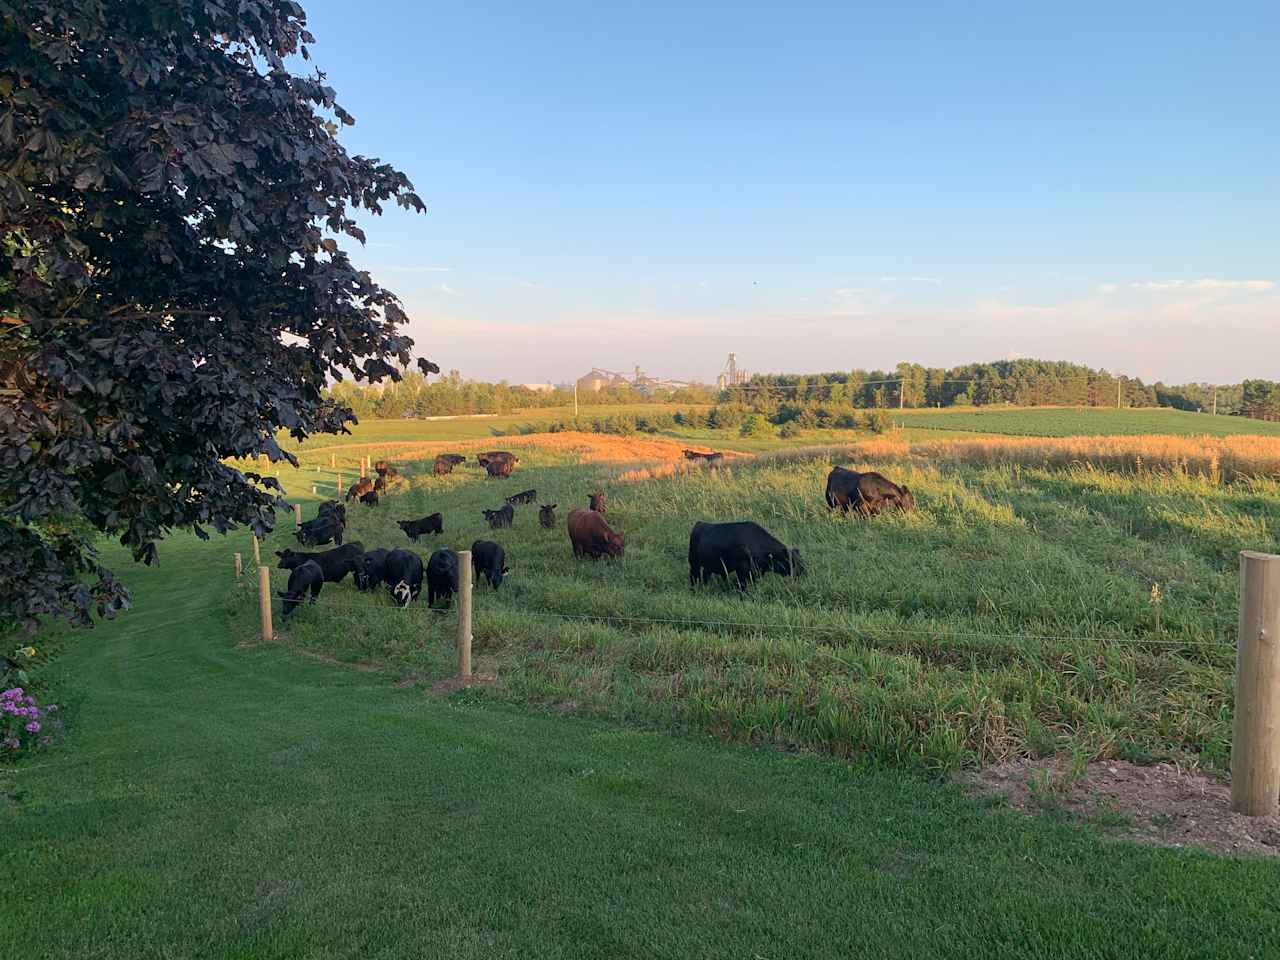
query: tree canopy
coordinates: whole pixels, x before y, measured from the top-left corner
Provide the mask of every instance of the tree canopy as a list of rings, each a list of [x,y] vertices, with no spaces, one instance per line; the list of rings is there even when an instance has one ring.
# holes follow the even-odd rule
[[[190,528],[200,537],[246,523],[261,535],[271,528],[280,488],[270,477],[233,470],[223,459],[264,454],[273,462],[293,459],[275,443],[280,428],[300,440],[315,432],[342,432],[354,414],[322,393],[330,379],[391,380],[411,361],[413,342],[399,330],[407,319],[397,298],[353,265],[340,242],[365,239],[354,217],[392,203],[417,212],[424,206],[404,174],[376,159],[348,154],[336,137],[341,125],[353,123],[320,72],[302,73],[312,42],[301,6],[289,0],[0,0],[0,456],[0,628],[53,614],[84,624],[129,602],[127,591],[98,560],[92,541],[101,532],[117,536],[138,561],[154,562],[157,542],[174,528]]]

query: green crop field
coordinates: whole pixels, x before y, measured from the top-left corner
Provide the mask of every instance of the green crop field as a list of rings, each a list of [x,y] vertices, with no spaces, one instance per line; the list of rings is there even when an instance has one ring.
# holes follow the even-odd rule
[[[1280,437],[1280,423],[1238,417],[1216,416],[1162,408],[1113,409],[1103,408],[950,408],[942,410],[891,411],[894,421],[904,427],[919,430],[984,433],[999,435],[1058,437],[1084,435],[1161,435],[1222,437],[1244,435]]]
[[[831,516],[822,499],[828,462],[768,463],[625,483],[602,480],[603,467],[580,466],[533,448],[515,477],[484,482],[473,468],[445,478],[417,475],[408,491],[385,498],[380,508],[353,508],[350,537],[372,546],[410,546],[393,521],[442,511],[446,535],[416,547],[424,557],[437,545],[463,550],[480,537],[503,543],[513,573],[499,591],[476,590],[476,653],[501,680],[494,695],[633,722],[941,769],[1006,757],[1069,751],[1090,756],[1171,757],[1222,772],[1227,764],[1239,549],[1280,550],[1280,482],[1258,479],[1227,485],[1177,473],[1128,476],[1083,469],[882,466],[916,491],[918,513],[861,520]],[[285,627],[291,644],[341,660],[377,662],[426,688],[452,671],[453,617],[416,604],[402,613],[381,593],[363,596],[349,583],[326,588],[318,605],[300,611]],[[755,519],[804,554],[810,572],[797,579],[765,578],[745,598],[717,586],[689,590],[686,554],[689,528],[697,520]],[[504,495],[532,486],[563,515],[598,485],[609,495],[609,520],[628,537],[626,557],[618,562],[573,561],[562,520],[551,531],[538,527],[533,507],[518,508],[515,529],[489,532],[480,510],[500,506]],[[232,622],[247,637],[257,621],[254,595],[247,588],[229,593]],[[294,543],[284,531],[267,543],[269,551]]]

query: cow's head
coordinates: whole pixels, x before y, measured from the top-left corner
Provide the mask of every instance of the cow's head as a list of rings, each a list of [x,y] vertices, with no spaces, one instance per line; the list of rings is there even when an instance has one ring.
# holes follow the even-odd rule
[[[625,539],[622,533],[610,531],[605,535],[606,545],[606,552],[611,557],[620,558],[624,555]]]
[[[277,595],[283,599],[283,616],[287,617],[302,603],[305,591],[278,591]]]
[[[291,570],[305,562],[308,558],[291,550],[286,548],[285,550],[275,552],[279,559],[278,568],[285,569]]]
[[[901,486],[898,501],[899,508],[904,511],[911,511],[915,509],[915,503],[914,496],[906,486]]]
[[[799,576],[806,573],[806,567],[801,557],[799,549],[791,548],[783,555],[773,557],[771,563],[772,571],[785,576]]]
[[[392,590],[393,597],[398,605],[402,608],[406,608],[411,600],[413,595],[412,590],[408,582],[404,581],[400,581]]]

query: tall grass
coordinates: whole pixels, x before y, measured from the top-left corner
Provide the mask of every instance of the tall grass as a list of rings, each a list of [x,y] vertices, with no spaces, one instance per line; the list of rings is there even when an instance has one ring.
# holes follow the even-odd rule
[[[483,668],[498,672],[501,695],[642,723],[938,768],[1072,749],[1092,756],[1171,757],[1219,770],[1227,767],[1238,553],[1242,549],[1280,550],[1280,484],[1257,467],[1271,451],[1166,438],[1137,438],[1085,447],[1066,442],[907,444],[882,439],[835,451],[809,450],[712,469],[657,469],[572,463],[574,451],[528,446],[521,469],[508,481],[416,475],[409,491],[374,510],[353,511],[353,535],[367,546],[409,546],[392,521],[440,510],[446,516],[443,543],[460,550],[481,536],[504,543],[512,573],[500,591],[476,591],[475,650]],[[362,596],[344,586],[326,588],[317,607],[301,611],[288,626],[291,642],[335,657],[389,661],[425,683],[451,673],[453,614],[393,610],[384,596]],[[797,579],[765,578],[744,597],[718,587],[689,589],[686,554],[689,526],[697,520],[755,519],[805,555],[810,573]],[[514,530],[488,532],[479,511],[528,486],[564,513],[602,483],[609,498],[611,523],[627,535],[627,557],[616,564],[573,561],[563,528],[541,529],[532,508],[519,509]],[[921,507],[914,515],[860,520],[830,515],[823,502],[823,483],[832,453],[910,484]],[[248,594],[231,603],[249,623],[254,613]]]

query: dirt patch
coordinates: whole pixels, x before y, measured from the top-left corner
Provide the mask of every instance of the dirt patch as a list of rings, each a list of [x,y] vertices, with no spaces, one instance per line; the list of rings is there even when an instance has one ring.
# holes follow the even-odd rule
[[[497,674],[489,673],[474,672],[470,678],[453,677],[438,681],[427,690],[428,695],[437,696],[446,696],[459,690],[477,687],[489,687],[496,686],[498,682]]]
[[[327,458],[329,451],[380,450],[384,460],[398,462],[421,459],[445,452],[472,453],[498,449],[517,449],[533,447],[544,450],[574,454],[581,462],[624,463],[638,461],[682,461],[684,449],[708,450],[700,445],[659,437],[619,436],[567,431],[563,432],[449,441],[390,441],[297,450],[302,456]],[[724,450],[725,456],[739,456],[738,451]]]
[[[417,673],[410,673],[394,681],[393,688],[402,689],[414,685],[418,679]]]
[[[1231,812],[1229,787],[1207,777],[1182,771],[1170,764],[1141,766],[1123,761],[1103,761],[1090,764],[1080,778],[1071,776],[1069,762],[1061,759],[1038,761],[1018,761],[990,766],[964,778],[974,792],[1004,795],[1013,808],[1028,812],[1059,808],[1091,821],[1119,820],[1124,824],[1120,834],[1130,839],[1171,847],[1197,847],[1220,853],[1280,856],[1280,816],[1253,818]]]

